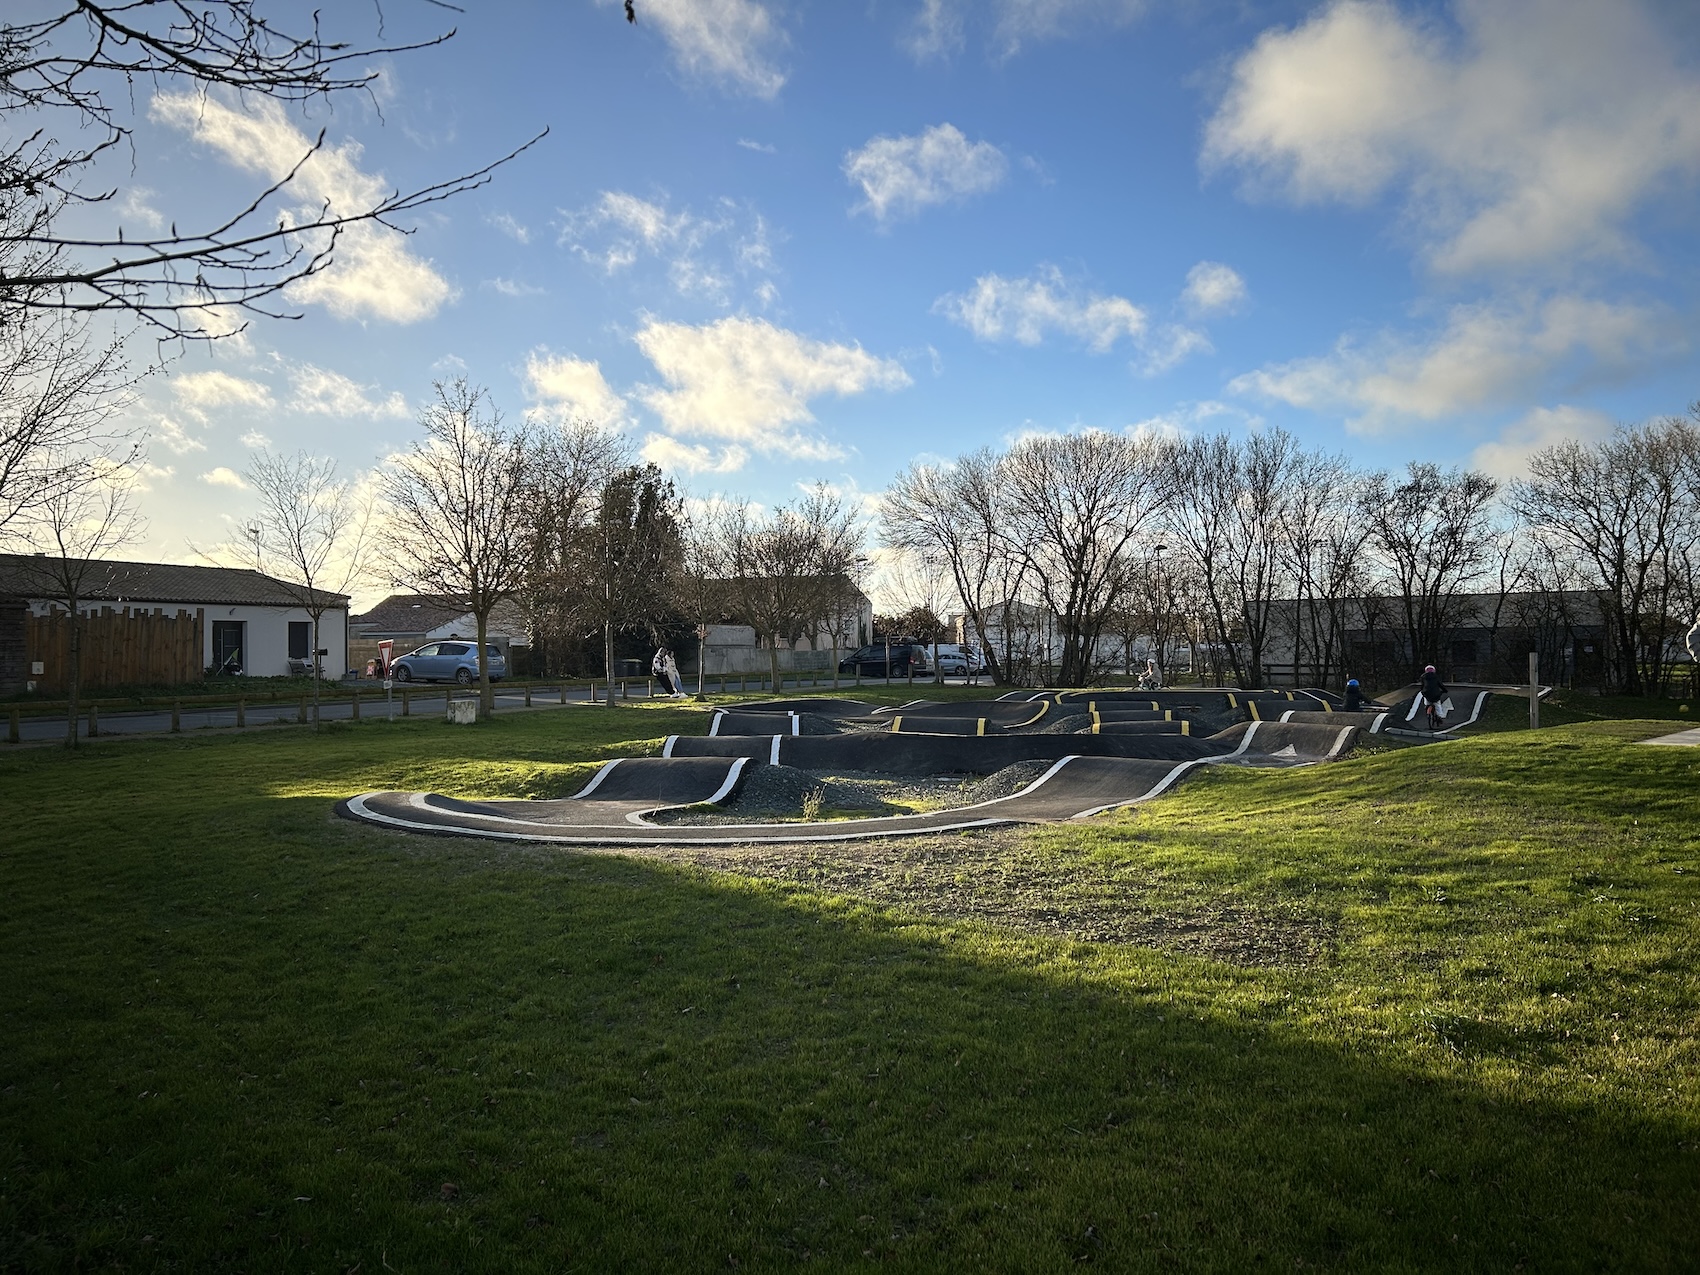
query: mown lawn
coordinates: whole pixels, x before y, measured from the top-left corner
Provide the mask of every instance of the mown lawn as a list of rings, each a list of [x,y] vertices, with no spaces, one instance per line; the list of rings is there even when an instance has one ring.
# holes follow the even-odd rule
[[[1050,939],[683,864],[392,835],[334,819],[333,798],[376,786],[546,797],[573,790],[594,761],[702,727],[702,717],[661,707],[517,714],[469,730],[418,720],[0,755],[0,1267],[333,1271],[709,1269],[881,1265],[902,1269],[1239,1268],[1692,1269],[1700,1248],[1700,752],[1634,745],[1669,724],[1602,722],[1383,752],[1301,772],[1215,772],[1132,814],[1020,834],[1022,851],[1125,868],[1147,904],[1176,917],[1279,913],[1313,919],[1330,936],[1320,959],[1277,967],[1226,964],[1154,948]]]

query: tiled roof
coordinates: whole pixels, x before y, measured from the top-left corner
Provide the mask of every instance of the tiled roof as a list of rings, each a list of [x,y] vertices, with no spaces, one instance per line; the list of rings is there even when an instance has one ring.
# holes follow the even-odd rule
[[[363,614],[350,616],[350,630],[363,630],[369,633],[424,633],[467,614],[467,607],[429,595],[405,594],[392,594]]]
[[[84,578],[83,597],[91,601],[197,604],[225,604],[294,607],[300,605],[300,590],[259,572],[243,568],[119,561],[96,562]],[[0,554],[0,594],[22,597],[45,597],[52,587],[41,576],[49,561],[34,555]],[[346,606],[346,594],[327,594]]]
[[[459,603],[430,595],[392,594],[363,614],[350,616],[350,632],[369,636],[426,634],[468,616],[470,609]],[[489,620],[491,633],[522,635],[528,630],[523,613],[510,599],[497,604]]]

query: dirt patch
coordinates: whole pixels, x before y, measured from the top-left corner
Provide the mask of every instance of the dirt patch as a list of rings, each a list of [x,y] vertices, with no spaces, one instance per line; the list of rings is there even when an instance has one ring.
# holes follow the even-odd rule
[[[1263,967],[1308,965],[1325,959],[1336,937],[1333,921],[1301,909],[1200,897],[1152,902],[1165,893],[1156,877],[1141,865],[1036,848],[1031,830],[1009,827],[912,838],[791,846],[676,846],[647,848],[636,853],[759,879],[775,880],[947,920],[978,921],[1036,935],[1181,952],[1239,965]]]

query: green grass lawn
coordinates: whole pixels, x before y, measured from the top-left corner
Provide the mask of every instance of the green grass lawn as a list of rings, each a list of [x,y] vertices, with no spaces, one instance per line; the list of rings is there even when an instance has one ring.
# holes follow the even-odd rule
[[[350,1271],[708,1269],[883,1265],[900,1269],[1275,1268],[1693,1269],[1700,1249],[1700,752],[1635,745],[1669,723],[1603,721],[1377,753],[1303,771],[1208,773],[1143,809],[1073,826],[937,840],[934,855],[1020,856],[1097,883],[1095,902],[1159,911],[1173,929],[1286,920],[1322,937],[1313,957],[1274,965],[1208,960],[1174,944],[1087,943],[943,916],[845,886],[839,894],[692,863],[403,836],[334,819],[332,799],[373,787],[430,788],[466,795],[556,796],[573,790],[595,761],[704,727],[700,714],[648,707],[516,714],[470,729],[413,721],[10,752],[0,763],[0,1268]]]

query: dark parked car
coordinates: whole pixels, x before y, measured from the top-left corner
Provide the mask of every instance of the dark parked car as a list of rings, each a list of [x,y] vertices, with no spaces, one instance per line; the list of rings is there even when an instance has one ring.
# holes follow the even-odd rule
[[[392,674],[396,681],[455,681],[463,685],[470,685],[478,679],[479,673],[476,643],[464,641],[441,641],[429,643],[395,660],[392,666]],[[506,675],[505,659],[494,645],[487,645],[490,678],[494,683]]]
[[[840,674],[859,674],[865,677],[908,677],[912,669],[916,677],[932,676],[926,647],[918,644],[894,644],[890,646],[890,672],[886,668],[887,646],[883,643],[861,647],[842,660],[839,667]]]

